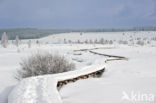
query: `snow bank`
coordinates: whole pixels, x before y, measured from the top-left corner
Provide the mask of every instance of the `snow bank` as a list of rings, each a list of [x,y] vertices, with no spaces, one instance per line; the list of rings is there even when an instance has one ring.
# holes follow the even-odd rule
[[[61,99],[57,90],[56,89],[57,82],[56,79],[51,76],[42,76],[40,77],[34,77],[25,79],[20,82],[13,90],[10,94],[8,98],[8,103],[62,103]]]
[[[90,73],[100,70],[104,68],[104,66],[98,65],[93,65],[95,66],[90,66],[79,70],[71,71],[69,72],[56,74],[52,75],[48,75],[35,77],[27,78],[21,81],[12,91],[9,95],[8,99],[8,103],[62,103],[62,101],[59,92],[58,94],[57,86],[57,82],[62,80],[69,79]]]
[[[138,97],[145,94],[149,99],[149,94],[155,95],[156,93],[156,79],[154,78],[118,78],[110,79],[108,76],[108,79],[105,75],[101,78],[93,79],[82,80],[74,83],[71,83],[60,90],[60,94],[62,98],[63,103],[154,103],[156,102],[152,100],[150,101],[146,101],[144,97],[144,101],[143,101]],[[132,99],[131,95],[132,91],[136,96],[136,100],[132,101],[124,99],[122,99],[124,95],[123,94],[124,91],[128,96],[128,97]],[[154,98],[156,99],[155,96]]]

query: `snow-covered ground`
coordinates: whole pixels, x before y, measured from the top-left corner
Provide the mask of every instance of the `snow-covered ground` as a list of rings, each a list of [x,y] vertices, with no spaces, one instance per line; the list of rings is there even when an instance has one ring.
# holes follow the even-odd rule
[[[89,79],[84,81],[84,80],[76,82],[77,83],[70,84],[61,89],[61,91],[60,91],[62,99],[64,103],[73,103],[71,102],[78,103],[96,103],[94,102],[101,103],[134,103],[132,102],[139,103],[155,103],[155,101],[154,100],[148,101],[149,98],[153,98],[148,95],[156,95],[156,65],[156,48],[154,47],[133,47],[123,46],[125,47],[120,47],[113,49],[108,49],[104,50],[100,49],[101,50],[96,50],[97,52],[109,54],[118,55],[124,56],[129,58],[128,61],[111,61],[106,63],[106,67],[107,71],[104,74],[102,78],[96,79]],[[122,100],[123,94],[123,92],[127,92],[126,93],[129,97],[130,98],[134,98],[130,96],[132,95],[136,95],[136,99],[132,100],[132,101],[125,99]],[[146,95],[147,97],[147,101],[145,96],[143,99],[140,99],[142,95]]]
[[[54,35],[39,39],[40,44],[32,44],[32,48],[28,48],[27,44],[21,44],[18,48],[15,46],[10,44],[7,48],[0,47],[0,103],[6,103],[7,96],[10,92],[14,86],[18,84],[18,81],[14,79],[14,74],[15,76],[16,69],[19,69],[19,63],[23,57],[25,58],[36,52],[42,52],[46,51],[56,53],[63,55],[76,64],[76,69],[80,69],[87,66],[98,65],[106,65],[106,70],[101,78],[92,78],[78,81],[74,83],[71,83],[61,88],[60,93],[63,103],[96,103],[94,102],[101,103],[115,103],[113,102],[120,103],[134,103],[132,102],[141,103],[152,103],[156,102],[156,69],[156,42],[154,38],[156,37],[156,32],[152,31],[148,32],[119,32],[97,33],[83,33],[81,36],[80,33],[66,33]],[[91,53],[89,50],[83,51],[75,51],[73,50],[86,49],[91,49],[96,47],[96,49],[91,50],[100,53],[121,56],[128,58],[128,60],[109,61],[105,63],[108,57]],[[101,39],[102,37],[106,40],[112,40],[114,44],[91,44],[87,43],[79,44],[75,44],[77,41],[84,42],[87,40],[97,41]],[[141,46],[136,44],[138,40],[144,41],[144,45]],[[128,95],[128,99],[121,98],[126,95],[124,94]],[[119,41],[126,41],[129,43],[123,43],[119,43]],[[58,44],[52,44],[56,42]],[[154,101],[152,97],[152,96],[154,96]],[[26,40],[22,42],[27,42]],[[73,42],[74,44],[70,43]]]
[[[45,43],[75,43],[79,42],[80,43],[85,43],[83,42],[87,43],[98,42],[103,42],[103,44],[107,44],[108,43],[109,45],[110,41],[115,44],[127,44],[132,45],[136,44],[141,41],[142,43],[142,41],[147,45],[152,44],[152,45],[156,44],[156,32],[154,31],[147,31],[141,32],[143,31],[138,32],[134,32],[132,31],[130,32],[103,32],[97,33],[99,32],[95,33],[82,33],[82,34],[78,32],[70,33],[65,33],[53,35],[45,37],[39,40],[40,42]]]

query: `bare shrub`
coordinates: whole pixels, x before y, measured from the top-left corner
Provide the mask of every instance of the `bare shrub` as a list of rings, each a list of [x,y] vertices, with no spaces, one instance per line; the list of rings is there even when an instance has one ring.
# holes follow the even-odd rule
[[[27,59],[23,59],[23,60],[20,64],[21,68],[17,71],[17,75],[14,77],[19,80],[23,78],[34,76],[49,74],[53,74],[65,72],[70,71],[74,69],[75,69],[75,65],[67,60],[64,56],[61,56],[56,54],[46,53],[42,54],[36,53],[38,54],[32,55],[28,58]]]

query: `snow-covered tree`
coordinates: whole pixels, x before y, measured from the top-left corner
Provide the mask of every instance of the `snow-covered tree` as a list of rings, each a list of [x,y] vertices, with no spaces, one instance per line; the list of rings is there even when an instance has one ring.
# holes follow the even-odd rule
[[[14,44],[14,40],[12,40],[12,44]]]
[[[90,44],[93,44],[93,42],[91,38],[89,41]]]
[[[141,46],[145,45],[144,41],[139,40],[139,42],[138,40],[136,44],[140,45]]]
[[[16,35],[15,44],[18,48],[19,45],[19,39],[18,35]]]
[[[64,40],[64,44],[67,44],[67,40],[65,38]]]
[[[81,43],[80,40],[77,40],[77,43],[80,44]]]
[[[88,44],[88,40],[87,39],[84,41],[87,45]]]
[[[80,32],[81,37],[82,36],[82,32]]]
[[[70,40],[68,40],[68,43],[72,43],[72,41]]]
[[[29,40],[28,43],[28,48],[31,48],[31,40]]]
[[[111,40],[110,39],[109,44],[113,44],[113,41]]]
[[[154,38],[151,38],[151,40],[156,41],[156,37],[152,37]]]
[[[99,44],[104,44],[104,39],[102,37],[99,42],[101,43]]]
[[[8,43],[8,38],[6,34],[6,33],[5,31],[2,35],[1,40],[1,44],[5,49],[7,47]]]
[[[97,44],[98,42],[98,40],[96,38],[94,41],[94,44]]]
[[[36,44],[39,44],[39,40],[38,41],[37,39]]]
[[[152,43],[148,40],[147,43],[148,44]]]

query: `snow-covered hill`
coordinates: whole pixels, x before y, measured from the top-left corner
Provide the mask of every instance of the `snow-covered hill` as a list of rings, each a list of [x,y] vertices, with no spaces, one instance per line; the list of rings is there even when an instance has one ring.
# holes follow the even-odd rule
[[[137,41],[142,41],[146,44],[156,44],[155,41],[156,43],[156,32],[154,31],[142,31],[138,32],[105,32],[89,33],[82,33],[82,34],[78,32],[70,33],[65,33],[53,35],[39,39],[40,42],[45,43],[70,43],[68,44],[73,43],[94,43],[98,42],[96,43],[109,44],[111,40],[113,42],[111,43],[118,44],[130,44],[128,45],[136,44],[139,42]]]

